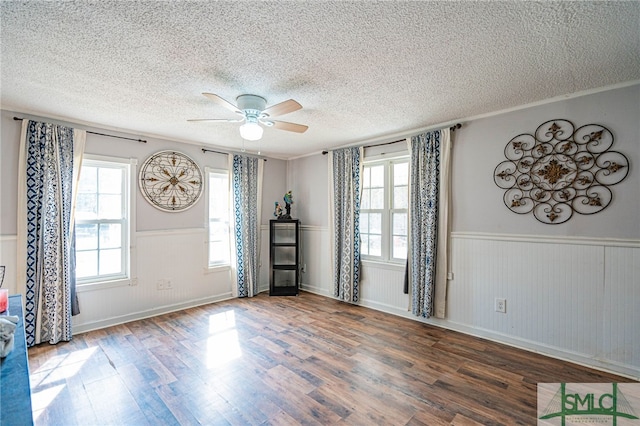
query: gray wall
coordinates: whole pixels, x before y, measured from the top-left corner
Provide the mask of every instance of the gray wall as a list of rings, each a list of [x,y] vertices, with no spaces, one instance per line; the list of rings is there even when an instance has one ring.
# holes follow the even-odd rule
[[[640,99],[640,84],[622,88],[522,109],[464,123],[463,127],[453,132],[452,182],[452,231],[459,232],[624,238],[640,238]],[[504,158],[504,146],[517,134],[534,132],[542,122],[558,118],[570,120],[577,126],[593,123],[604,125],[611,130],[615,138],[613,149],[624,153],[630,160],[630,173],[623,182],[612,187],[614,200],[604,211],[590,216],[576,214],[566,224],[548,225],[539,223],[532,214],[520,215],[511,212],[503,203],[503,191],[495,185],[493,178],[494,169]],[[327,226],[328,181],[327,157],[319,154],[290,161],[288,179],[298,197],[297,211],[304,224]],[[385,153],[404,149],[403,143],[386,146]],[[369,149],[364,155],[376,153]]]
[[[14,113],[2,111],[0,117],[0,229],[0,235],[16,235],[17,231],[17,211],[16,207],[17,199],[17,182],[19,150],[19,140],[21,125],[21,121],[17,121],[13,120]]]
[[[294,196],[294,204],[292,207],[292,215],[301,220],[301,224],[307,226],[328,226],[328,215],[329,211],[328,200],[328,155],[317,154],[310,156],[300,158],[289,162],[287,179],[288,185]]]
[[[402,293],[404,267],[363,261],[359,303],[363,306],[523,348],[636,378],[640,377],[640,360],[638,346],[640,254],[640,130],[640,86],[630,87],[526,108],[481,119],[467,120],[462,128],[453,133],[452,183],[453,187],[453,221],[448,272],[453,272],[448,282],[445,320],[416,318],[408,310],[409,296]],[[534,131],[543,122],[558,118],[568,119],[578,126],[594,122],[608,127],[615,136],[614,149],[623,152],[629,159],[632,168],[625,181],[613,187],[614,199],[608,209],[591,216],[576,215],[563,225],[542,225],[531,215],[517,215],[508,210],[502,201],[503,191],[494,184],[493,173],[496,166],[504,157],[503,148],[516,135]],[[327,228],[303,229],[304,260],[308,272],[302,276],[302,289],[331,297],[333,290],[329,253],[332,242]],[[288,181],[294,183],[302,194],[325,181],[327,161],[318,155],[290,161]],[[329,196],[319,193],[306,199],[301,219],[312,221],[316,213],[326,211]],[[505,314],[494,312],[495,298],[505,298],[507,309]],[[401,143],[381,149],[389,153],[401,147]]]
[[[262,198],[262,225],[268,224],[270,219],[275,219],[274,214],[274,204],[277,200],[284,206],[283,196],[287,190],[285,182],[287,162],[283,160],[268,159],[264,166]],[[267,252],[264,256],[269,256]]]
[[[144,143],[88,134],[84,153],[125,158],[137,158],[139,168],[150,155],[161,150],[177,150],[190,156],[203,169],[207,167],[227,169],[228,156],[212,153],[203,153],[200,146],[181,143],[161,139],[145,138],[149,143]],[[3,110],[1,114],[0,163],[0,215],[0,235],[15,235],[17,231],[16,207],[17,199],[18,159],[19,152],[21,121],[12,120],[14,116],[26,117],[25,115]],[[149,204],[140,193],[136,190],[136,226],[138,231],[174,229],[203,228],[206,222],[206,198],[204,194],[193,207],[183,212],[171,213],[160,211]],[[273,198],[281,199],[285,191],[286,161],[269,158],[265,163],[264,176],[262,224],[267,224],[273,212]],[[128,134],[77,126],[102,133],[118,135],[138,139],[137,135]],[[43,117],[28,117],[43,121],[56,122]]]
[[[613,90],[524,109],[469,122],[454,133],[454,148],[452,164],[453,218],[452,230],[458,232],[469,232],[622,238],[640,238],[640,101],[640,85]],[[502,199],[504,191],[496,186],[493,179],[494,168],[504,159],[504,148],[512,138],[522,133],[533,133],[539,125],[548,120],[557,118],[566,119],[573,122],[576,127],[592,123],[600,124],[610,129],[615,139],[612,149],[624,153],[630,161],[630,173],[624,181],[612,187],[613,195],[612,203],[603,211],[591,216],[575,214],[567,223],[556,225],[540,224],[531,214],[519,215],[508,210]]]

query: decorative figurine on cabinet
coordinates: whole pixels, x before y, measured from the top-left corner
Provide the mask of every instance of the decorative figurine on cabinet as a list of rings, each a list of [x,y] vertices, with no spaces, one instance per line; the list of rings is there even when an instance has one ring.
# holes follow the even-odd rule
[[[285,206],[286,212],[284,215],[278,216],[279,219],[292,219],[291,214],[291,204],[293,204],[292,192],[290,189],[284,196],[283,198],[285,202]]]
[[[279,202],[276,201],[275,203],[274,216],[279,220],[282,215],[282,208]]]

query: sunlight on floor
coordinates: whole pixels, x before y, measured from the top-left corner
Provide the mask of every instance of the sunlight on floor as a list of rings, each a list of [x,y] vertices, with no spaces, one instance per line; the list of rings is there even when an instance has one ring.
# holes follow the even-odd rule
[[[58,395],[66,386],[64,383],[60,385],[50,387],[38,392],[32,393],[32,406],[33,420],[37,421],[40,416],[55,399]]]
[[[35,371],[30,374],[30,379],[32,388],[45,387],[75,375],[89,358],[94,354],[98,347],[94,347],[52,357]]]
[[[210,336],[207,341],[207,368],[214,368],[225,364],[228,362],[241,357],[242,353],[240,347],[236,328],[235,315],[234,311],[230,310],[219,314],[211,315],[209,321],[209,330]]]
[[[66,379],[70,378],[78,374],[80,370],[88,359],[98,350],[98,346],[55,356],[50,359],[36,370],[30,374],[30,378],[32,395],[32,408],[34,421],[38,419],[39,417],[63,390],[66,386]]]

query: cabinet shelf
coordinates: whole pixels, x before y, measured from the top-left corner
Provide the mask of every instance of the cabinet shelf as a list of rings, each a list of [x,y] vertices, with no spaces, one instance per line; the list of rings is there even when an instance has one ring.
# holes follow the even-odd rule
[[[269,294],[272,296],[286,296],[297,295],[299,291],[299,279],[300,249],[299,245],[300,237],[299,220],[295,219],[289,220],[270,220],[270,289]]]

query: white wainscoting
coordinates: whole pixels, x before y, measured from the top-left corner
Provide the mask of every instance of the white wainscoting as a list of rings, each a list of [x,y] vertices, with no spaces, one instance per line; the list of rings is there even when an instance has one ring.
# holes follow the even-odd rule
[[[452,239],[452,269],[455,279],[449,283],[447,321],[454,328],[473,328],[480,335],[562,358],[627,375],[636,378],[640,377],[640,314],[637,308],[640,304],[640,291],[638,287],[640,275],[640,242],[603,239],[555,238],[469,234],[455,234]],[[494,312],[495,297],[506,298],[507,314]]]
[[[129,285],[91,289],[79,289],[78,294],[81,313],[73,318],[74,324],[74,334],[107,326],[231,298],[230,270],[226,268],[211,270],[205,269],[205,246],[206,232],[204,228],[138,232],[136,236],[137,247],[133,251],[136,272],[132,281],[136,285]],[[171,289],[159,289],[157,284],[161,283],[165,286],[170,281]]]
[[[640,378],[640,241],[453,233],[451,241],[451,271],[455,275],[448,288],[447,316],[445,320],[415,318],[408,309],[410,298],[402,293],[404,270],[400,267],[363,262],[360,305],[408,318],[459,331],[635,378]],[[76,333],[230,298],[231,294],[230,270],[226,269],[210,272],[204,269],[204,229],[137,232],[137,285],[113,287],[79,292],[82,313],[74,318],[74,329]],[[325,227],[302,226],[302,264],[306,266],[306,273],[301,274],[301,289],[332,297],[329,230]],[[1,236],[0,241],[0,264],[8,266],[4,287],[15,293],[16,236]],[[268,290],[268,227],[262,226],[260,291]],[[494,312],[495,297],[506,298],[506,314]],[[158,280],[171,280],[173,290],[157,290]]]
[[[208,270],[205,266],[206,251],[205,246],[206,232],[203,228],[137,232],[135,239],[137,246],[132,248],[132,284],[84,286],[77,288],[81,313],[73,318],[73,330],[74,334],[196,306],[232,298],[230,268]],[[16,294],[16,236],[0,236],[0,264],[8,266],[3,288],[8,288],[11,294]],[[158,281],[165,283],[170,280],[172,288],[159,290]]]
[[[412,319],[478,336],[638,379],[640,373],[640,241],[628,240],[594,239],[454,233],[451,240],[451,270],[455,277],[448,285],[447,316],[445,320],[417,318],[409,312],[409,296],[402,293],[404,272],[402,267],[363,262],[361,286],[361,305]],[[330,252],[327,229],[303,230],[304,240],[324,242],[304,245],[307,269],[312,262],[308,259],[318,259],[327,271],[317,276],[303,275],[302,289],[326,295],[332,295],[330,263],[325,260]],[[494,298],[506,298],[506,313],[494,312]]]
[[[305,272],[300,273],[301,289],[311,292],[327,296],[331,296],[333,292],[326,286],[331,282],[331,277],[329,236],[328,229],[324,227],[301,225],[300,249],[301,265]],[[266,224],[261,227],[261,265],[259,275],[259,291],[269,291],[269,228]]]
[[[607,360],[615,363],[621,367],[632,365],[636,370],[636,379],[640,374],[640,302],[640,248],[634,248],[609,246],[605,251],[605,263],[604,280],[605,288],[603,302],[604,308],[602,320],[602,334],[599,344],[600,351],[596,354],[596,358]]]
[[[327,296],[333,296],[333,291],[329,285],[332,281],[331,258],[330,239],[327,227],[309,226],[303,226],[300,227],[302,232],[301,239],[301,249],[302,258],[301,263],[305,268],[305,272],[301,274],[301,288],[304,290]]]
[[[17,240],[15,235],[10,235],[8,236],[0,236],[0,265],[5,265],[5,276],[2,285],[2,289],[8,289],[10,295],[17,294],[16,281],[16,269],[17,265],[16,248],[16,244]]]
[[[270,240],[269,231],[269,225],[262,225],[260,229],[261,229],[260,239],[259,268],[259,281],[258,292],[269,292],[269,268],[270,262],[269,255],[269,244]]]

